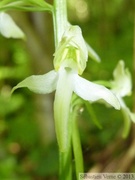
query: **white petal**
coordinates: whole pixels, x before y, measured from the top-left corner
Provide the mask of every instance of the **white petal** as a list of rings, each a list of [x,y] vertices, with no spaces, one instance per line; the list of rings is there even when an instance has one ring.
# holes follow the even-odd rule
[[[23,38],[25,37],[23,32],[22,31],[15,23],[11,17],[7,14],[3,12],[1,12],[0,15],[0,32],[4,37],[9,38]]]
[[[131,75],[129,71],[129,70],[124,68],[124,61],[120,60],[122,61],[119,61],[119,62],[113,73],[114,78],[115,79],[111,82],[113,87],[112,86],[112,91],[116,94],[122,97],[128,95],[132,94],[131,93],[132,85],[131,79]]]
[[[45,94],[53,92],[56,88],[57,81],[58,77],[58,74],[53,70],[48,73],[43,75],[33,75],[25,79],[16,86],[13,88],[12,92],[18,88],[26,87],[32,91],[36,93],[43,94]]]
[[[76,73],[74,76],[74,92],[79,96],[85,100],[91,101],[92,102],[102,99],[114,107],[114,108],[119,109],[120,109],[120,105],[118,100],[114,94],[109,90],[103,86],[101,85],[96,84],[88,81],[89,80],[84,80],[86,79],[79,77]]]

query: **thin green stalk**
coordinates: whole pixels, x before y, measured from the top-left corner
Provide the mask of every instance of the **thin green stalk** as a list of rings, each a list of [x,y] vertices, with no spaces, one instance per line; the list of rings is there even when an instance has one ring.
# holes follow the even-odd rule
[[[72,180],[72,152],[71,145],[66,152],[59,152],[59,165],[60,163],[59,170],[59,180]]]
[[[78,108],[75,108],[73,113],[72,116],[72,138],[73,150],[74,154],[75,162],[76,176],[77,180],[79,180],[79,173],[83,173],[84,171],[83,160],[82,151],[80,139],[79,134],[78,128],[76,120],[77,120],[77,114]]]
[[[64,32],[67,25],[67,4],[66,0],[54,0],[54,9],[53,16],[54,30],[55,46],[56,48],[58,44],[61,40],[61,38]]]
[[[72,146],[71,142],[72,128],[72,120],[69,115],[69,125],[68,132],[69,130],[68,134],[69,133],[68,139],[69,143],[68,141],[68,146],[66,151],[62,152],[59,149],[59,180],[72,180]]]
[[[123,114],[124,119],[123,117],[124,121],[124,124],[122,136],[123,138],[127,138],[127,137],[129,134],[130,129],[131,125],[131,120],[129,119],[129,115],[125,109],[121,109],[121,111]]]

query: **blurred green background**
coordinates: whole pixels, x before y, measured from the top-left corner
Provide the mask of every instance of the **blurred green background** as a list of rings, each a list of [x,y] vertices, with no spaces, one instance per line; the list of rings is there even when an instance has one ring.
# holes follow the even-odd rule
[[[26,41],[10,39],[6,39],[0,35],[0,180],[58,180],[58,148],[55,135],[53,115],[53,105],[54,93],[47,95],[37,95],[26,89],[19,89],[10,97],[10,92],[13,86],[28,76],[34,74],[42,74],[46,73],[53,68],[53,58],[54,50],[53,29],[52,18],[50,14],[46,13],[34,13],[11,11],[10,13],[16,22],[23,30],[27,37]],[[109,80],[113,78],[112,73],[119,60],[124,59],[126,67],[130,69],[131,73],[134,78],[135,70],[134,66],[135,56],[135,50],[133,50],[133,46],[135,39],[134,34],[135,4],[135,0],[68,0],[68,14],[70,22],[78,25],[82,28],[83,34],[86,40],[95,50],[101,58],[102,62],[97,63],[89,59],[86,70],[83,75],[86,79],[93,81],[98,80]],[[124,120],[122,114],[112,108],[108,108],[102,104],[94,103],[91,107],[92,112],[90,115],[85,107],[81,107],[78,117],[78,124],[82,145],[85,168],[85,172],[135,172],[135,127],[132,123],[131,131],[126,139],[122,139],[122,133]],[[131,97],[124,98],[131,110],[135,111],[134,91]],[[99,129],[93,122],[93,116],[96,116],[103,128]]]

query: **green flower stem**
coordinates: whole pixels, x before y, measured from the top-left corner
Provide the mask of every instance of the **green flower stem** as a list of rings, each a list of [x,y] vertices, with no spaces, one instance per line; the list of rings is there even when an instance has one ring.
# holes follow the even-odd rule
[[[59,166],[60,164],[59,169],[59,180],[72,180],[72,150],[71,145],[67,150],[66,152],[61,152],[60,150],[59,155]]]
[[[77,123],[76,121],[77,119],[78,106],[75,107],[77,108],[75,108],[73,113],[72,114],[72,138],[73,150],[75,161],[76,177],[77,180],[79,180],[79,173],[83,173],[84,171],[83,160],[82,151],[80,139],[79,134]]]
[[[131,120],[129,119],[129,115],[125,109],[121,109],[121,111],[123,114],[124,119],[123,117],[124,121],[124,126],[122,136],[123,138],[127,138],[127,136],[128,136],[131,125]]]
[[[71,141],[72,129],[72,122],[71,113],[69,116],[69,121],[68,136],[68,142],[69,140],[68,146],[66,150],[66,151],[63,152],[59,150],[59,180],[72,180],[72,145]]]
[[[61,40],[61,38],[67,25],[67,4],[66,0],[54,0],[54,10],[53,15],[54,31],[55,42],[55,46],[56,48],[58,44]]]

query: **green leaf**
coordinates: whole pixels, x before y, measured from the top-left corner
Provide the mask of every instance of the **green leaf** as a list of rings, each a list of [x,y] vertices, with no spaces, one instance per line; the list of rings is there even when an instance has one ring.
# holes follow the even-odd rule
[[[48,3],[42,0],[17,0],[14,1],[10,0],[6,0],[1,2],[0,3],[0,10],[4,10],[2,11],[13,9],[23,10],[30,11],[48,11],[52,12],[53,10],[52,4],[51,6],[49,3]]]

